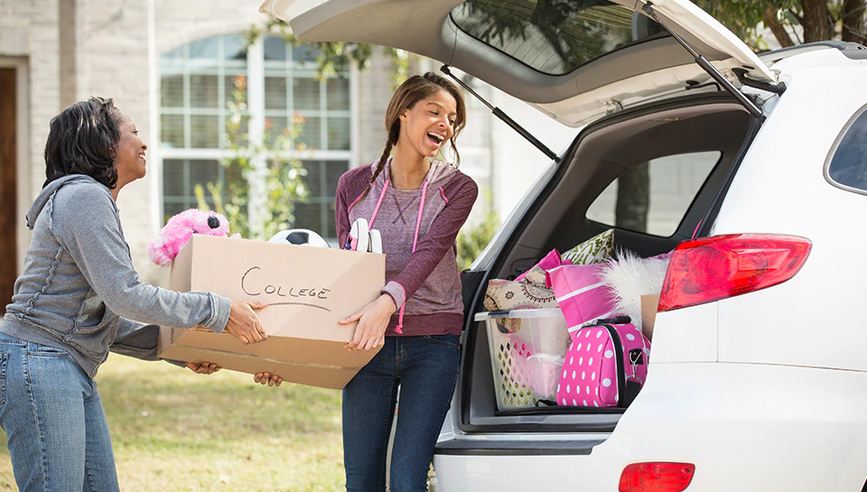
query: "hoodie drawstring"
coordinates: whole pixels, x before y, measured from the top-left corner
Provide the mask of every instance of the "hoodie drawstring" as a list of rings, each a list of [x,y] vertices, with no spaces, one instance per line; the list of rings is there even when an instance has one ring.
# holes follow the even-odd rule
[[[417,245],[420,224],[422,217],[424,204],[426,199],[426,190],[428,185],[428,181],[426,178],[423,184],[419,210],[418,209],[417,222],[415,232],[412,252],[414,253],[416,249]]]
[[[413,244],[412,253],[416,251],[420,227],[420,223],[422,218],[426,196],[426,191],[429,183],[426,178],[422,187],[422,193],[418,212]],[[399,334],[403,333],[402,329],[403,323],[404,311],[406,300],[400,309],[399,314],[398,324],[395,331]]]
[[[390,183],[389,179],[386,178],[383,189],[378,200],[368,225],[368,226],[372,230],[375,219]]]

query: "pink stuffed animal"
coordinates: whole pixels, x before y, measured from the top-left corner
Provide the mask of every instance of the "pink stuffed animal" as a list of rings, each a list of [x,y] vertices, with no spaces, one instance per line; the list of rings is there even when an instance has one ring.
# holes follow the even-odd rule
[[[170,264],[182,248],[190,239],[193,234],[201,234],[224,237],[228,235],[229,227],[227,219],[222,215],[213,211],[204,211],[196,209],[188,209],[170,218],[165,226],[160,231],[157,237],[151,240],[149,244],[148,255],[152,262],[159,266],[166,266]]]

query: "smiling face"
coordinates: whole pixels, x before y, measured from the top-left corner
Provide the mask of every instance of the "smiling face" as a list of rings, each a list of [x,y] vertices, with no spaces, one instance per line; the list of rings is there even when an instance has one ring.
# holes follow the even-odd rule
[[[144,177],[146,174],[146,151],[147,147],[138,135],[138,131],[132,120],[126,115],[120,112],[119,119],[120,139],[117,146],[115,165],[117,170],[118,179],[116,184],[118,189],[131,182]]]
[[[443,89],[418,102],[399,116],[401,127],[398,145],[413,150],[422,156],[435,157],[445,142],[454,134],[457,115],[457,104],[455,98]]]

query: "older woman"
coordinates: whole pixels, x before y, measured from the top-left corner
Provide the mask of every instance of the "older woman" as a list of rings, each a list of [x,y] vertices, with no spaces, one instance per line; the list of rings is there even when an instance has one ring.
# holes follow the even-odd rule
[[[110,350],[155,361],[158,325],[182,327],[204,326],[220,334],[224,329],[245,343],[255,343],[267,337],[254,311],[266,305],[204,293],[179,293],[144,284],[134,269],[121,226],[116,200],[121,188],[146,175],[146,147],[131,119],[115,108],[111,99],[94,98],[70,106],[52,120],[45,155],[47,181],[27,214],[27,223],[33,232],[22,275],[16,280],[13,298],[0,325],[0,425],[6,431],[16,482],[21,491],[119,490],[108,428],[94,376]],[[187,365],[197,372],[212,373],[213,365]]]

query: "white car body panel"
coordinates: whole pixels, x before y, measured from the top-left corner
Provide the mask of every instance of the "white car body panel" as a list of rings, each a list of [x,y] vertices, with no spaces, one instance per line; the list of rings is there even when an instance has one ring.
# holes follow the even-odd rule
[[[628,463],[647,461],[687,462],[696,465],[696,472],[687,492],[763,492],[772,491],[803,492],[858,492],[867,473],[867,424],[862,413],[867,403],[867,373],[752,364],[651,364],[648,382],[607,441],[595,447],[589,456],[459,456],[435,455],[439,492],[497,491],[514,492],[552,488],[560,490],[616,491],[620,473]],[[840,457],[845,457],[853,466],[839,474],[829,474],[828,469],[841,469]]]
[[[718,303],[709,303],[690,308],[658,313],[655,323],[653,348],[651,356],[651,364],[690,362],[716,362],[718,358]]]
[[[754,232],[799,235],[810,239],[814,247],[805,265],[793,279],[779,285],[734,298],[657,314],[648,382],[605,442],[594,447],[590,455],[455,456],[435,454],[439,492],[494,490],[501,492],[535,490],[550,487],[567,490],[616,491],[621,471],[631,462],[666,461],[693,463],[697,470],[687,492],[717,491],[858,492],[867,478],[867,364],[860,347],[867,346],[867,330],[846,329],[862,325],[851,313],[867,289],[867,230],[856,226],[867,213],[867,197],[832,186],[822,175],[830,149],[851,116],[867,104],[867,69],[832,49],[804,54],[774,66],[790,86],[755,138],[725,198],[713,229],[716,235]],[[493,433],[475,438],[538,438],[528,433]],[[557,439],[582,439],[581,433],[562,433]]]
[[[752,78],[788,84],[782,98],[753,88],[766,118],[743,158],[713,223],[712,234],[768,233],[803,236],[812,242],[812,251],[800,272],[785,283],[744,295],[657,314],[647,383],[610,432],[550,431],[573,424],[568,414],[531,414],[522,423],[545,432],[518,431],[496,421],[518,421],[522,416],[469,415],[470,423],[461,422],[460,391],[442,429],[439,442],[547,442],[586,444],[584,454],[561,454],[555,446],[536,452],[452,448],[434,455],[438,492],[558,490],[615,491],[623,468],[630,463],[668,461],[691,463],[697,468],[687,492],[857,492],[865,486],[867,466],[867,358],[860,356],[867,339],[858,311],[867,290],[867,229],[860,227],[867,212],[867,197],[829,184],[824,173],[829,151],[851,117],[867,104],[867,62],[855,60],[830,47],[808,48],[789,57],[769,55],[770,69],[724,28],[687,0],[662,0],[652,3],[664,22],[692,43],[729,78],[731,68],[748,65]],[[328,40],[367,42],[407,49],[449,63],[520,98],[566,124],[583,125],[620,106],[629,107],[668,96],[703,73],[685,52],[672,57],[678,47],[671,39],[647,43],[643,48],[668,64],[651,71],[639,44],[610,53],[564,76],[553,77],[538,73],[479,41],[463,38],[456,45],[457,27],[446,17],[459,0],[331,0],[291,21],[297,37],[303,41]],[[490,270],[532,203],[557,170],[552,165],[534,185],[471,269]],[[292,0],[266,0],[261,9],[285,18]],[[618,4],[641,7],[642,0],[614,0]]]
[[[815,335],[815,330],[835,330],[837,324],[858,323],[849,314],[857,303],[857,293],[867,292],[866,228],[854,226],[867,212],[865,196],[837,188],[824,179],[823,168],[833,143],[854,113],[867,103],[867,70],[839,67],[801,69],[792,74],[788,90],[760,131],[733,182],[716,222],[715,234],[756,232],[798,235],[812,240],[813,248],[803,269],[792,279],[782,285],[719,302],[720,334],[719,361],[769,363],[860,370],[867,370],[867,361],[858,350],[844,349],[867,346],[867,330],[846,330],[843,337]],[[829,278],[828,269],[835,269],[835,275]]]

